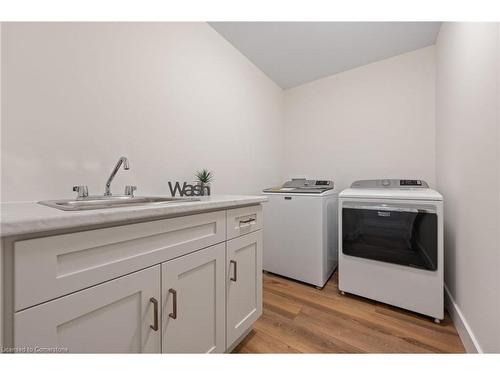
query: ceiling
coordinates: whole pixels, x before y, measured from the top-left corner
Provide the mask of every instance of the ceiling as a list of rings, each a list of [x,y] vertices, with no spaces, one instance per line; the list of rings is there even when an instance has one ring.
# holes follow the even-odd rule
[[[281,87],[286,89],[324,77],[434,44],[440,27],[440,22],[211,22],[210,25]]]

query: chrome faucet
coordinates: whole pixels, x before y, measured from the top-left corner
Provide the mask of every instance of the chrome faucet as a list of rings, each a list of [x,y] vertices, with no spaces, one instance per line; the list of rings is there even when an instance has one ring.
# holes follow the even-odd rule
[[[124,171],[125,170],[129,170],[129,163],[127,158],[122,156],[118,161],[115,166],[108,179],[106,183],[105,189],[104,196],[110,196],[112,195],[110,187],[111,183],[122,164],[123,164]]]

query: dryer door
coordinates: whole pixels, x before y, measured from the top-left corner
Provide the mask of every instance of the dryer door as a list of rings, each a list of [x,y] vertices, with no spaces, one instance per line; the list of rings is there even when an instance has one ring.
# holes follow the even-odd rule
[[[347,255],[434,271],[437,270],[438,248],[438,222],[435,207],[429,206],[386,204],[362,202],[345,202],[342,208],[342,229],[343,253]]]

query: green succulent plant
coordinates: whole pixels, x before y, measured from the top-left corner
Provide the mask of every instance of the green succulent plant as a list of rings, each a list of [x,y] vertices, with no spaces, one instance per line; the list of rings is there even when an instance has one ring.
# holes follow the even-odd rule
[[[206,184],[210,183],[213,179],[214,176],[212,171],[210,171],[206,169],[201,169],[203,170],[197,171],[195,175],[199,182],[205,184]]]

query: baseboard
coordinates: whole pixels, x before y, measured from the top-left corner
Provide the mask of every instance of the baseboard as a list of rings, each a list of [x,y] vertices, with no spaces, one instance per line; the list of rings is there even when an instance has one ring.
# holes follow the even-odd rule
[[[246,337],[251,331],[253,329],[253,325],[245,331],[239,338],[235,340],[231,346],[227,349],[226,353],[231,353]]]
[[[482,349],[473,333],[471,328],[467,322],[465,317],[453,298],[449,290],[445,284],[445,304],[448,311],[467,352],[468,353],[483,353]]]

